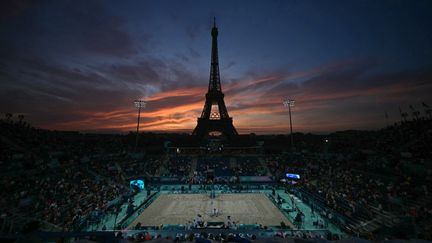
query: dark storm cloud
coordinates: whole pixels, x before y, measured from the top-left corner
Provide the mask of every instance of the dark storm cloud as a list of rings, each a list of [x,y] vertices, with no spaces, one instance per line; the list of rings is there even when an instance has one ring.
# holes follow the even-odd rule
[[[35,56],[27,57],[20,57],[16,55],[0,57],[0,76],[2,88],[0,92],[0,110],[4,112],[24,113],[29,121],[36,123],[40,126],[61,129],[73,129],[77,127],[86,127],[85,130],[110,131],[117,129],[128,129],[135,120],[135,110],[133,106],[133,100],[138,98],[147,97],[160,92],[175,90],[181,87],[188,89],[195,86],[200,80],[193,74],[187,71],[183,65],[171,60],[148,59],[116,64],[95,64],[72,68],[58,63],[47,62]],[[202,91],[199,96],[193,95],[189,97],[181,92],[178,97],[172,94],[168,97],[161,98],[155,102],[149,101],[148,113],[155,112],[153,117],[143,117],[143,121],[149,126],[165,124],[176,124],[186,116],[181,111],[167,113],[159,112],[174,105],[185,105],[202,100]],[[170,121],[159,121],[167,118]]]
[[[296,129],[302,131],[309,131],[322,132],[328,130],[335,130],[355,128],[359,129],[372,128],[379,123],[384,124],[383,115],[386,111],[390,114],[392,121],[398,120],[398,106],[402,105],[404,109],[410,104],[416,103],[418,106],[423,101],[432,102],[429,92],[432,88],[432,73],[428,67],[420,68],[415,70],[376,72],[381,66],[372,60],[363,60],[361,61],[341,61],[325,65],[302,72],[288,72],[270,73],[264,76],[258,76],[237,80],[226,86],[229,94],[227,103],[230,114],[245,123],[264,124],[274,124],[268,126],[276,129],[285,129],[281,125],[286,115],[286,110],[282,105],[282,99],[287,98],[292,98],[296,100],[296,105],[293,109],[295,113]]]
[[[50,55],[73,56],[79,56],[88,55],[92,53],[103,56],[126,57],[137,53],[137,49],[142,50],[150,37],[145,34],[141,35],[140,44],[142,46],[137,46],[133,39],[125,29],[125,20],[122,16],[118,16],[110,13],[106,8],[103,1],[93,0],[88,1],[55,1],[51,2],[47,1],[38,2],[27,6],[26,15],[19,18],[13,17],[3,18],[2,26],[6,28],[9,32],[2,42],[1,49],[6,50],[12,48],[24,55],[29,51],[33,52],[45,57]]]
[[[1,93],[1,110],[14,110],[30,115],[30,119],[44,126],[51,126],[64,129],[83,126],[90,130],[99,130],[132,129],[135,112],[130,101],[148,92],[148,105],[143,120],[144,126],[155,129],[159,126],[173,126],[186,123],[193,124],[202,107],[206,86],[202,79],[189,72],[180,64],[174,61],[151,60],[119,65],[104,65],[90,68],[74,69],[49,63],[36,59],[15,59],[9,58],[7,63],[4,59],[0,62],[0,76],[4,88]],[[363,114],[373,102],[366,105],[357,103],[358,98],[368,99],[375,96],[390,97],[399,95],[404,92],[411,97],[425,97],[421,91],[430,89],[432,74],[428,69],[412,71],[369,74],[374,66],[367,62],[341,62],[316,68],[302,72],[270,73],[266,75],[249,74],[224,86],[227,96],[226,102],[231,115],[238,119],[251,114],[268,114],[262,121],[286,115],[280,101],[287,96],[295,97],[298,103],[296,109],[297,120],[303,116],[309,119],[302,124],[314,125],[313,121],[322,115],[323,111],[347,122],[344,118],[347,111],[355,110],[357,115]],[[141,84],[150,86],[158,90],[135,89]],[[166,82],[160,73],[170,73],[169,78]],[[28,107],[29,102],[38,106]],[[12,106],[8,105],[11,100],[15,100]],[[301,82],[296,83],[299,78]]]
[[[122,88],[118,88],[113,82],[94,72],[84,71],[69,68],[46,63],[41,60],[21,60],[7,66],[7,68],[0,69],[0,76],[2,84],[0,108],[2,111],[19,112],[29,114],[31,120],[47,125],[62,121],[72,121],[82,119],[85,115],[81,114],[96,112],[115,110],[124,107],[124,105],[130,102],[130,97],[140,97],[140,92],[134,89]]]
[[[2,1],[0,4],[0,18],[3,18],[15,16],[22,14],[25,10],[27,10],[34,1],[30,0],[16,0],[14,1]]]
[[[103,55],[124,56],[130,55],[136,52],[134,44],[129,35],[124,28],[125,28],[125,21],[123,17],[113,15],[108,12],[105,7],[103,1],[73,1],[60,7],[62,15],[61,17],[62,25],[60,26],[63,30],[66,38],[70,38],[74,40],[73,44],[77,44],[83,51],[92,52]]]
[[[125,20],[123,17],[114,15],[108,12],[103,1],[74,1],[62,6],[62,12],[67,14],[62,14],[63,24],[61,27],[66,29],[65,30],[66,37],[71,37],[77,41],[84,51],[93,52],[104,55],[125,56],[133,54],[136,52],[134,44],[129,34],[125,29]]]
[[[375,66],[368,63],[357,63],[330,69],[302,83],[300,90],[307,98],[313,98],[307,94],[316,94],[317,99],[320,101],[320,97],[326,97],[331,100],[341,100],[351,98],[373,95],[378,95],[393,91],[398,92],[410,91],[410,88],[420,87],[430,85],[432,76],[429,68],[420,68],[415,70],[395,71],[389,71],[382,73],[373,73]]]
[[[102,67],[103,71],[112,77],[123,82],[150,84],[157,85],[161,83],[161,79],[160,72],[164,71],[167,67],[163,62],[156,60],[144,60],[136,63],[130,64],[121,63],[119,64],[114,64],[107,66]]]

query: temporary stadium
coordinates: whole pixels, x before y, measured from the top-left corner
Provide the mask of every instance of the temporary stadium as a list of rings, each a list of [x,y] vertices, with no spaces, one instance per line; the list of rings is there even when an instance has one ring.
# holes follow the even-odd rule
[[[339,108],[347,112],[345,120],[332,119],[322,103],[309,106],[299,115],[307,118],[297,120],[297,110],[315,98],[301,94],[279,97],[277,78],[290,79],[289,90],[302,89],[301,83],[344,79],[363,71],[353,70],[320,77],[326,68],[317,68],[311,76],[306,72],[267,77],[247,82],[249,86],[240,86],[235,78],[229,80],[227,92],[221,77],[222,71],[230,72],[230,66],[219,65],[219,40],[226,46],[224,28],[214,16],[206,27],[186,28],[189,42],[201,45],[197,36],[205,36],[211,55],[205,57],[210,67],[210,75],[200,82],[197,89],[182,82],[171,84],[183,92],[165,91],[165,86],[151,89],[153,96],[140,96],[140,92],[133,90],[134,97],[117,97],[116,92],[108,89],[119,84],[108,80],[106,70],[114,66],[113,77],[124,70],[129,74],[137,69],[156,80],[162,76],[144,68],[146,61],[139,62],[141,66],[130,69],[112,64],[113,58],[108,54],[117,53],[125,63],[132,61],[123,48],[134,38],[118,37],[119,44],[111,45],[107,36],[122,36],[123,17],[106,17],[110,12],[97,3],[91,3],[91,16],[82,9],[69,5],[61,11],[87,20],[78,29],[90,38],[108,39],[100,44],[89,43],[85,53],[96,52],[104,64],[87,78],[86,74],[97,65],[90,62],[77,68],[71,68],[82,60],[75,59],[66,67],[51,68],[42,61],[32,65],[32,52],[22,59],[12,58],[0,63],[1,88],[5,87],[14,98],[1,106],[0,135],[0,242],[195,242],[199,243],[228,242],[409,242],[432,240],[432,109],[423,95],[411,100],[413,105],[392,106],[398,113],[393,120],[386,114],[370,129],[343,129],[344,124],[371,124],[377,121],[368,116],[354,123],[349,115],[362,112],[351,107],[352,103],[347,102]],[[375,103],[394,101],[397,97],[386,92],[403,90],[405,81],[393,85],[387,90],[383,86],[390,82],[380,75],[366,91],[345,91],[327,99],[355,99],[355,105],[364,105],[363,95],[379,91],[386,95],[374,95]],[[254,113],[254,106],[228,99],[244,89],[253,94],[264,86],[272,86],[272,91],[250,99],[258,104],[263,96],[276,100],[280,107],[273,113],[265,112],[276,104],[266,103]],[[19,75],[42,80],[51,79],[43,70],[53,73],[56,83],[68,83],[58,89],[52,84],[37,86],[29,81],[25,86],[31,88],[24,96],[14,85]],[[19,1],[3,17],[11,21],[23,18],[20,29],[31,23],[19,14],[45,16],[43,8],[30,13],[26,12],[27,1]],[[430,95],[430,76],[419,71],[412,77],[403,72],[392,76],[392,80],[409,77],[409,82],[421,82],[421,88],[410,86],[407,90],[421,89]],[[68,85],[82,82],[97,85],[109,83],[108,88],[98,88],[89,93],[95,100],[69,99],[63,92],[75,97],[88,91]],[[53,32],[45,32],[54,36],[53,46],[46,45],[46,52],[56,51],[54,42],[61,41],[65,48],[71,48],[80,38],[63,39]],[[263,124],[255,121],[283,117],[282,131],[255,133],[254,129],[280,129],[272,121]],[[66,23],[40,20],[60,33],[75,30],[55,27],[77,22],[72,16]],[[44,113],[38,117],[13,108],[16,102]],[[331,127],[334,131],[310,133],[302,123],[314,124],[319,128]],[[175,106],[176,102],[199,103],[199,111],[183,114],[188,105]],[[331,122],[312,121],[307,115],[317,111]],[[278,2],[274,10],[295,15],[295,11]],[[169,26],[174,26],[186,16],[171,13]],[[174,129],[188,123],[189,130],[164,130],[165,118]],[[77,112],[72,109],[80,104],[102,111]],[[156,110],[165,103],[170,103],[168,119]],[[183,70],[163,75],[194,78]],[[116,104],[125,99],[131,107],[121,110]],[[356,76],[355,90],[364,87],[357,80],[372,73]],[[141,34],[133,37],[152,43],[152,38]],[[113,4],[116,14],[125,13],[123,6]],[[42,35],[44,29],[35,24],[34,36]],[[87,131],[95,122],[105,130]],[[158,50],[158,43],[137,51]],[[49,101],[43,108],[31,101],[36,97],[39,102]],[[86,31],[87,23],[95,25],[95,33]],[[341,81],[330,92],[335,92],[347,83]],[[270,17],[265,22],[270,30],[274,24]],[[252,17],[247,24],[261,26]],[[28,69],[10,64],[15,62],[27,65]],[[201,55],[190,49],[191,55],[198,59]],[[177,55],[186,64],[190,57]],[[176,61],[159,67],[180,65]],[[136,13],[130,8],[124,18]],[[334,64],[330,69],[340,69],[342,64]],[[150,85],[142,81],[134,88]],[[240,7],[234,16],[244,14]],[[167,96],[157,96],[158,92],[167,92]],[[166,23],[163,19],[154,32]],[[160,65],[162,58],[149,66]],[[8,55],[13,52],[1,50],[1,54]],[[144,13],[156,19],[152,11]],[[248,126],[252,132],[241,130]],[[12,97],[2,91],[1,96]],[[376,64],[365,65],[365,70]],[[378,108],[366,106],[375,112]],[[192,128],[188,119],[192,115]]]

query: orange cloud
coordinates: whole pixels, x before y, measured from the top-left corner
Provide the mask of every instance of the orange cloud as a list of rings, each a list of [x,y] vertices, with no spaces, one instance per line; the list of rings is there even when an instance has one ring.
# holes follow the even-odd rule
[[[206,91],[204,87],[200,86],[195,86],[197,87],[185,88],[177,89],[173,90],[165,91],[157,93],[147,98],[146,101],[150,102],[159,101],[167,98],[176,97],[197,96],[202,96],[204,95]]]
[[[234,118],[234,123],[239,133],[284,133],[289,131],[289,121],[287,109],[282,105],[282,100],[287,95],[296,99],[296,105],[293,109],[293,121],[294,131],[325,131],[364,127],[379,123],[380,118],[370,115],[367,119],[354,119],[352,115],[348,116],[343,112],[339,112],[340,107],[351,105],[356,108],[362,103],[355,103],[359,97],[365,103],[376,98],[389,97],[394,97],[408,92],[415,93],[422,89],[430,89],[430,84],[421,82],[414,85],[401,81],[393,82],[391,78],[384,76],[382,81],[377,78],[365,81],[366,85],[341,81],[339,76],[327,76],[326,72],[334,72],[334,67],[330,65],[330,71],[325,68],[318,68],[309,71],[285,74],[274,74],[252,79],[246,79],[227,84],[223,91],[228,94],[225,99],[229,114]],[[141,131],[184,132],[192,132],[196,124],[196,119],[200,114],[203,108],[207,85],[184,88],[179,88],[158,92],[146,98],[147,107],[142,110],[140,127]],[[137,110],[131,106],[107,112],[84,113],[80,114],[84,119],[55,124],[56,129],[75,130],[83,127],[87,130],[134,131],[136,127]],[[293,83],[296,78],[306,78],[307,82]],[[355,115],[364,118],[360,111]],[[341,78],[353,78],[348,75]],[[350,112],[354,108],[348,108]]]

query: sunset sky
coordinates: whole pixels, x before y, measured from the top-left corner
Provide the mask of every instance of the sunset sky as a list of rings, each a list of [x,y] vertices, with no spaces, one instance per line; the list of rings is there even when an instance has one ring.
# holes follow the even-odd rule
[[[409,105],[423,112],[422,101],[432,106],[432,1],[363,0],[343,1],[263,1],[166,1],[44,0],[40,1],[19,0],[0,2],[0,113],[22,114],[33,126],[50,129],[107,132],[126,132],[135,130],[137,112],[133,104],[134,99],[144,99],[148,103],[141,115],[141,130],[160,132],[192,132],[203,107],[209,77],[211,46],[211,29],[215,15],[219,30],[219,57],[222,87],[228,111],[239,133],[287,133],[289,129],[288,110],[281,104],[285,97],[297,100],[293,112],[294,131],[321,133],[350,129],[375,129],[400,120],[398,107],[410,112]],[[384,119],[387,111],[389,120]]]

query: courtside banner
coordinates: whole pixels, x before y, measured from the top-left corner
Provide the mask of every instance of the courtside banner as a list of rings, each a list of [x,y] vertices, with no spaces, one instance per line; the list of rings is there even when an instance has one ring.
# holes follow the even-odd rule
[[[240,176],[239,178],[240,182],[272,182],[274,181],[273,177],[269,176]]]

